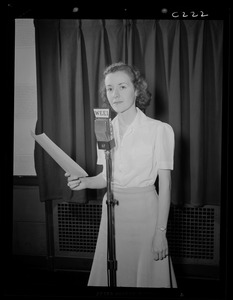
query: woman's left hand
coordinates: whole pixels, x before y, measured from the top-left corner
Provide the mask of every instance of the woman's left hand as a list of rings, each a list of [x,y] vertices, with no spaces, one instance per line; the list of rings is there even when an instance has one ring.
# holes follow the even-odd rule
[[[162,231],[158,229],[155,233],[153,238],[152,245],[152,250],[154,258],[154,260],[161,260],[168,256],[168,244],[166,236],[166,232]]]

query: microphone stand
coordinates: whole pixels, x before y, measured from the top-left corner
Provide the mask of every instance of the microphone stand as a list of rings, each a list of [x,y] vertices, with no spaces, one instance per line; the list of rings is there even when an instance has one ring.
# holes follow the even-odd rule
[[[111,188],[112,174],[112,167],[111,150],[105,150],[106,167],[107,187],[107,198],[106,202],[107,206],[108,228],[107,244],[108,250],[107,272],[108,274],[108,286],[112,287],[116,287],[117,285],[117,278],[116,274],[117,268],[116,251],[115,246],[115,221],[114,206],[119,203],[118,202],[118,201],[113,199],[113,196]]]

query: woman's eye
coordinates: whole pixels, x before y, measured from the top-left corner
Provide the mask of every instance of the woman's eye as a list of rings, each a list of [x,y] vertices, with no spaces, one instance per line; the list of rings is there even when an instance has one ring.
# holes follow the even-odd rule
[[[111,92],[112,90],[112,88],[107,88],[106,90],[107,92]]]

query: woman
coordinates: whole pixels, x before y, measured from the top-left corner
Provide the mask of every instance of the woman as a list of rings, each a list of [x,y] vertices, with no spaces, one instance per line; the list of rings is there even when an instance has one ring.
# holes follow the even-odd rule
[[[117,271],[117,286],[140,287],[176,287],[176,280],[168,253],[168,245],[166,235],[167,224],[170,206],[171,172],[173,168],[174,134],[170,125],[148,117],[137,107],[144,108],[149,104],[151,96],[147,89],[147,84],[137,69],[123,63],[117,63],[108,67],[105,71],[102,91],[102,95],[108,102],[117,115],[112,122],[116,146],[112,150],[112,189],[114,198],[120,202],[115,207],[116,260],[118,264]],[[107,205],[102,206],[102,215],[94,259],[88,285],[93,286],[107,286]],[[89,188],[94,189],[106,187],[106,167],[104,151],[98,149],[98,159],[97,164],[103,165],[103,171],[99,175],[92,177],[78,178],[69,174],[65,174],[68,178],[68,186],[73,190],[79,190]],[[154,183],[159,176],[159,193],[157,194]],[[106,194],[102,203],[105,204]]]

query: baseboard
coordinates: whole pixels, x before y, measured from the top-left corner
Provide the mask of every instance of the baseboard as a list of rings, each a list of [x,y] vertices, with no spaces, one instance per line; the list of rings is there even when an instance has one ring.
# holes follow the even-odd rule
[[[19,267],[42,270],[59,271],[59,270],[64,271],[90,272],[91,267],[92,263],[92,259],[85,257],[58,257],[50,258],[43,256],[33,256],[17,255],[13,255],[11,261],[11,268],[21,268]],[[219,280],[220,278],[220,274],[219,267],[211,265],[201,265],[185,264],[181,264],[173,263],[175,273],[178,278],[196,279]]]

